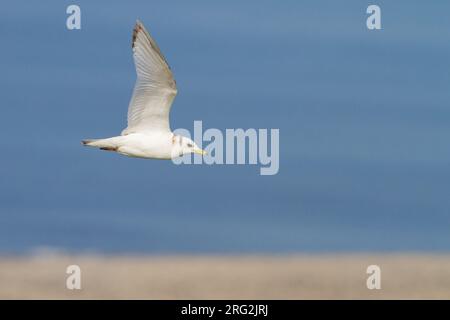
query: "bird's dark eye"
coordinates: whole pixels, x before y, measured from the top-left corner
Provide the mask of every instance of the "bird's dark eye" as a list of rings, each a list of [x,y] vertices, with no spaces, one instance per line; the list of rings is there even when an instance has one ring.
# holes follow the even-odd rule
[[[193,147],[193,145],[189,143],[186,145],[189,147]]]

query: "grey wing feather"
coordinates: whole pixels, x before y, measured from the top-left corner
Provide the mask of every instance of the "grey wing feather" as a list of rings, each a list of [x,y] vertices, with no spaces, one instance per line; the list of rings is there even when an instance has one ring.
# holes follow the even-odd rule
[[[152,38],[140,21],[137,21],[133,31],[132,46],[137,78],[133,94],[128,109],[128,127],[121,133],[124,135],[135,132],[141,132],[159,130],[170,131],[169,115],[171,106],[177,92],[176,84],[169,66],[156,43]]]

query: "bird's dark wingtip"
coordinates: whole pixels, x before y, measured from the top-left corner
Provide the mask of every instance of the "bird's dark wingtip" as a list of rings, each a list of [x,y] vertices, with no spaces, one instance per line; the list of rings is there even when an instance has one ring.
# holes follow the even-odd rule
[[[135,46],[135,42],[138,34],[143,28],[143,26],[139,19],[137,19],[136,22],[135,26],[133,30],[132,41],[132,48],[136,47]]]

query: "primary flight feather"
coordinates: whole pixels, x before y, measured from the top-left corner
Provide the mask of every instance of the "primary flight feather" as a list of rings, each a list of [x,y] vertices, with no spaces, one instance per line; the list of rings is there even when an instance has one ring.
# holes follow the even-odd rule
[[[142,23],[137,21],[133,31],[132,42],[133,55],[137,77],[132,97],[128,109],[128,126],[119,136],[103,139],[91,139],[82,141],[83,145],[99,148],[103,150],[114,151],[121,154],[133,157],[160,159],[170,159],[190,153],[206,154],[189,138],[173,134],[170,128],[169,115],[172,103],[177,93],[176,83],[170,68],[161,51]]]

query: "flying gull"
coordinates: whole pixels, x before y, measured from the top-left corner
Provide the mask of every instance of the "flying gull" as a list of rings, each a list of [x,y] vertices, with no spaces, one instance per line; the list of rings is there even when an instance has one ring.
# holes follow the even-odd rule
[[[141,22],[137,21],[133,31],[132,42],[132,47],[137,76],[133,94],[128,109],[128,127],[118,136],[102,139],[86,139],[81,142],[86,146],[96,147],[102,150],[112,151],[126,156],[155,159],[172,159],[186,154],[193,153],[204,155],[205,151],[201,149],[189,138],[174,134],[170,129],[169,116],[171,105],[177,93],[176,84],[169,66],[159,48]]]

